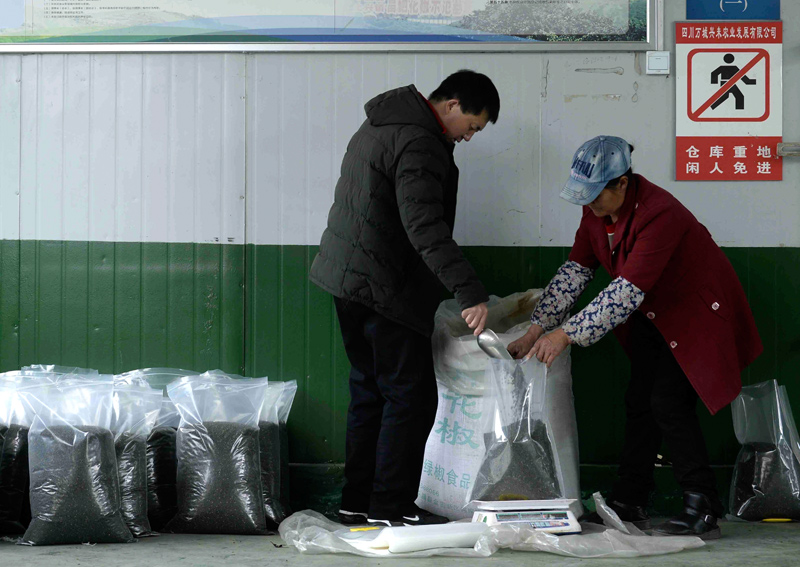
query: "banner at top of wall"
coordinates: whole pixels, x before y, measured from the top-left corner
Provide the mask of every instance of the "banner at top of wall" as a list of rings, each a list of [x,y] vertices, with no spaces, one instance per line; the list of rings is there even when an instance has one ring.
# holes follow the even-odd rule
[[[291,2],[254,0],[152,0],[2,0],[0,11],[0,53],[5,44],[76,43],[143,43],[147,42],[240,43],[463,43],[560,41],[647,42],[649,0],[295,0]]]
[[[777,144],[782,141],[782,22],[738,22],[676,23],[676,180],[728,181],[747,180],[773,181],[782,179],[782,161],[777,155]]]
[[[739,20],[743,19],[754,20],[780,20],[780,0],[687,0],[686,7],[686,20]]]

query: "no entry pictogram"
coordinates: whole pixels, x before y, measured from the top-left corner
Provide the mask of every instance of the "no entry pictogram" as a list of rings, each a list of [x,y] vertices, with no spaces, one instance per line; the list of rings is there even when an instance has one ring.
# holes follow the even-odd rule
[[[765,49],[724,48],[698,48],[690,51],[688,56],[687,105],[687,112],[690,119],[696,122],[748,122],[758,122],[766,120],[770,113],[770,55]],[[719,55],[719,61],[729,64],[717,67],[712,73],[711,85],[718,81],[721,85],[712,96],[694,108],[697,97],[693,96],[693,85],[697,70],[703,69],[703,65],[692,65],[699,60],[698,54]],[[742,84],[759,87],[747,95],[752,99],[756,98],[763,111],[760,115],[752,117],[738,116],[734,113],[745,108],[745,95],[741,91]],[[729,112],[722,116],[702,116],[706,111],[715,108],[729,99],[734,94],[733,114]],[[746,75],[760,63],[763,70],[761,84]],[[735,61],[734,54],[741,54],[748,61],[742,68],[732,65]],[[725,70],[734,72],[733,76],[725,77]],[[717,57],[710,57],[709,60],[714,61]]]

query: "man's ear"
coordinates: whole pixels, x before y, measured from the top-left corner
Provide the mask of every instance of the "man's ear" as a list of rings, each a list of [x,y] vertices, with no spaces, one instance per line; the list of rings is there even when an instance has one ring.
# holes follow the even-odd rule
[[[624,190],[627,188],[628,184],[629,181],[627,176],[622,176],[619,181],[618,185],[618,189],[620,190]]]
[[[446,102],[445,108],[448,113],[453,111],[455,107],[460,106],[460,101],[456,99],[451,99]]]

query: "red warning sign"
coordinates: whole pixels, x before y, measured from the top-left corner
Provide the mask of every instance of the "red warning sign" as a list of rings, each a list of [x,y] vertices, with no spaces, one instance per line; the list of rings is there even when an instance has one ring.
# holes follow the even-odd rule
[[[684,180],[780,180],[782,176],[782,161],[777,155],[777,145],[782,139],[782,103],[781,80],[782,31],[781,22],[728,22],[724,23],[676,23],[676,179]]]

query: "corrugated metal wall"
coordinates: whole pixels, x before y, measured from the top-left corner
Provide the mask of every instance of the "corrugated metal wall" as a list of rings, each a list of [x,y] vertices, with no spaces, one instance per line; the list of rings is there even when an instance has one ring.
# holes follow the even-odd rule
[[[244,243],[245,191],[245,58],[240,55],[91,55],[63,55],[1,56],[0,127],[3,133],[0,190],[2,209],[0,236],[5,239],[123,242],[157,242]]]
[[[425,93],[433,89],[444,76],[464,65],[463,56],[448,54],[287,54],[73,55],[1,56],[0,126],[3,130],[0,234],[4,239],[307,245],[319,243],[346,142],[363,119],[363,102],[391,86],[414,83]],[[557,197],[573,150],[581,141],[601,131],[621,134],[639,147],[634,154],[634,167],[670,189],[690,207],[721,243],[731,246],[800,246],[800,228],[796,221],[800,198],[794,188],[798,164],[786,162],[784,183],[673,183],[673,100],[671,79],[642,75],[639,56],[626,54],[472,54],[469,65],[494,77],[503,98],[500,120],[455,151],[463,172],[456,237],[461,244],[484,246],[569,246],[580,211]],[[791,92],[787,94],[786,125],[800,117]],[[735,215],[748,229],[728,221]]]

